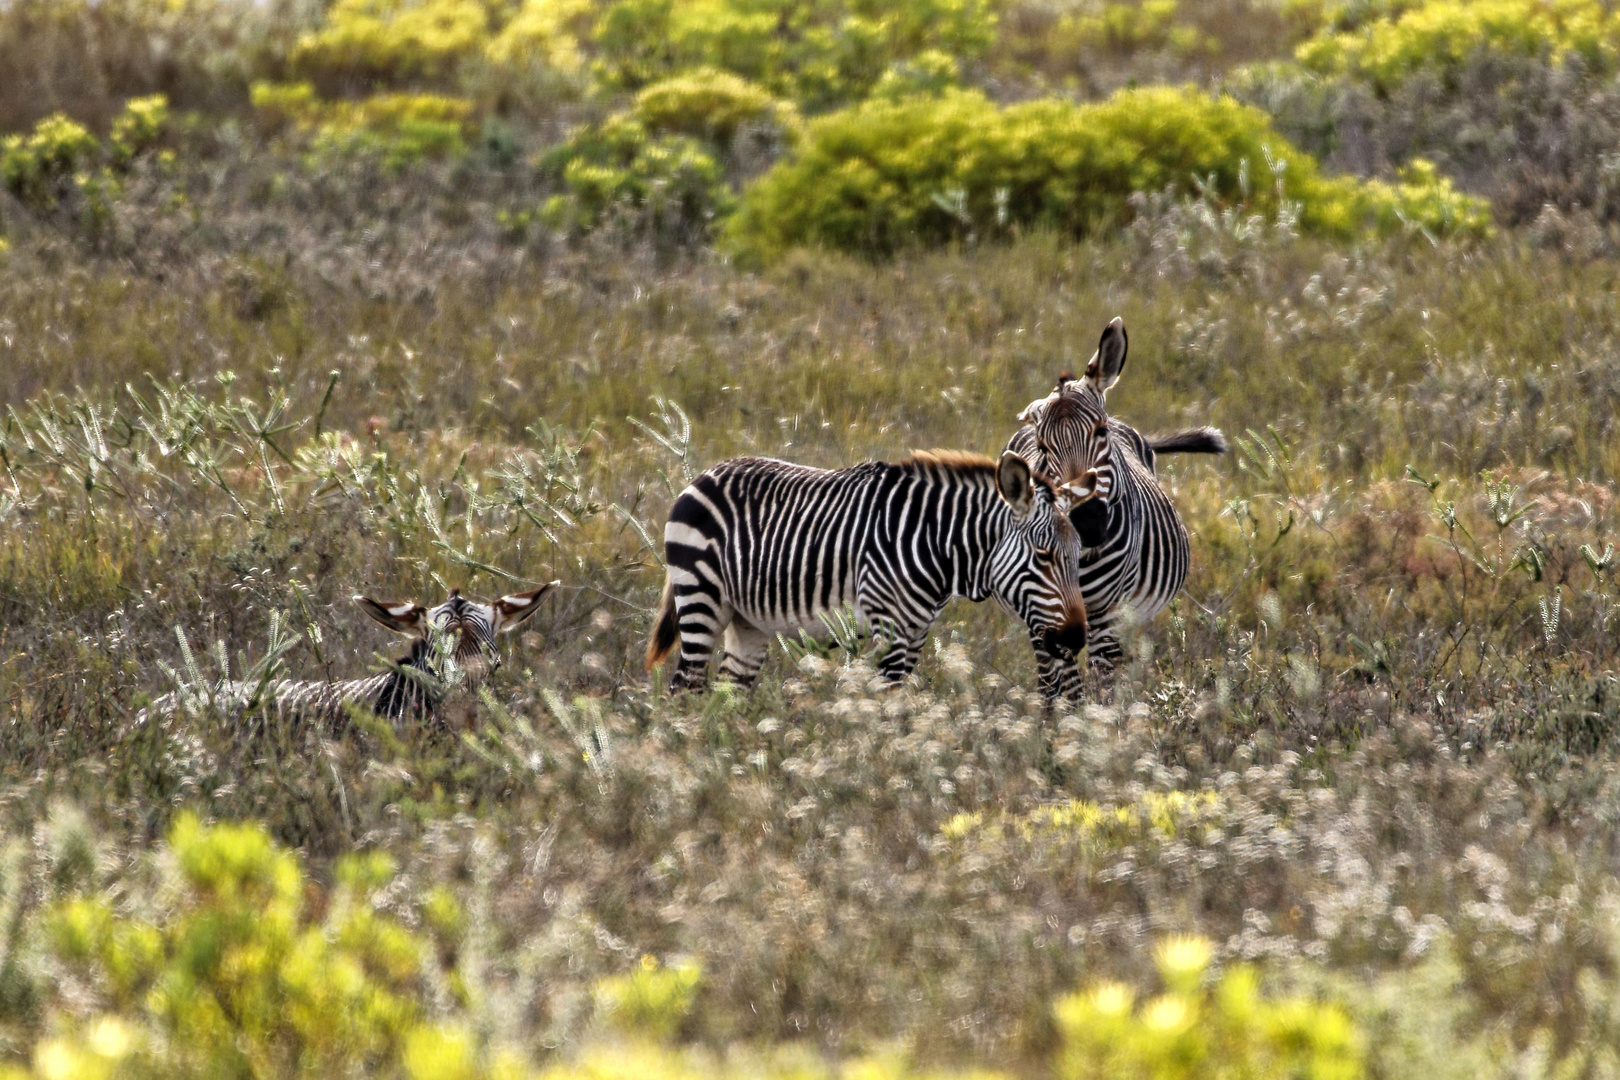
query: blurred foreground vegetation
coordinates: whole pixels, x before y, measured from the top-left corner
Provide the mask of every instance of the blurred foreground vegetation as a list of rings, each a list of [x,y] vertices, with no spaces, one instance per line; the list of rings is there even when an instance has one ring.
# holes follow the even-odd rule
[[[51,1076],[914,1076],[1599,1077],[1620,1070],[1620,787],[1616,477],[1620,477],[1617,22],[1595,1],[826,3],[631,0],[1,1],[0,129],[0,1070]],[[798,646],[777,651],[757,690],[670,699],[639,668],[668,504],[695,470],[744,452],[833,466],[934,445],[995,452],[1022,406],[1084,360],[1115,313],[1134,345],[1110,408],[1145,431],[1211,422],[1235,438],[1227,458],[1160,461],[1195,543],[1189,589],[1164,618],[1135,629],[1113,694],[1046,714],[1026,646],[998,610],[953,604],[910,687],[874,692],[867,657]],[[513,642],[470,730],[396,728],[361,714],[334,729],[220,710],[138,725],[151,697],[254,671],[339,679],[378,669],[399,647],[353,611],[351,594],[435,602],[452,586],[486,597],[557,577],[566,584]]]

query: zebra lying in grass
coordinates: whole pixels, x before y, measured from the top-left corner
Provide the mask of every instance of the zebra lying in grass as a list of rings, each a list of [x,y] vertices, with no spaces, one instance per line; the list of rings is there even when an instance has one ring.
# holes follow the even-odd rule
[[[1080,379],[1062,378],[1050,396],[1032,403],[1018,418],[1025,423],[1008,442],[1006,450],[1020,455],[1036,470],[1091,490],[1092,496],[1068,514],[1083,544],[1077,581],[1084,598],[1090,632],[1090,660],[1100,675],[1107,676],[1119,657],[1118,627],[1127,610],[1144,619],[1163,611],[1184,584],[1190,560],[1190,545],[1185,527],[1154,473],[1156,452],[1223,453],[1228,447],[1222,433],[1206,426],[1148,438],[1106,412],[1105,394],[1120,378],[1129,344],[1122,320],[1116,317],[1102,333],[1097,351]]]
[[[208,708],[236,714],[261,709],[283,716],[331,724],[348,718],[351,705],[391,720],[424,718],[436,713],[448,687],[463,683],[474,688],[501,664],[495,648],[495,634],[510,632],[536,612],[539,598],[559,583],[554,581],[528,592],[504,596],[487,605],[466,599],[453,589],[447,601],[431,610],[413,602],[385,603],[358,595],[352,598],[368,616],[385,627],[412,639],[408,654],[396,660],[392,670],[364,678],[333,682],[269,679],[256,682],[227,680],[190,686],[158,698],[137,716],[137,725],[151,717],[178,713],[197,714]]]
[[[832,614],[853,607],[859,623],[890,644],[878,667],[881,678],[896,683],[913,670],[929,629],[950,597],[994,598],[1029,627],[1046,696],[1078,696],[1080,677],[1073,658],[1085,645],[1086,627],[1078,578],[1079,541],[1064,513],[1090,491],[1056,485],[1014,453],[999,460],[950,452],[917,453],[901,464],[873,462],[834,472],[752,457],[721,462],[692,482],[673,504],[665,530],[667,577],[659,614],[646,656],[649,670],[680,644],[679,662],[669,680],[673,689],[703,688],[717,637],[725,636],[721,673],[745,687],[757,677],[774,633],[826,635]]]

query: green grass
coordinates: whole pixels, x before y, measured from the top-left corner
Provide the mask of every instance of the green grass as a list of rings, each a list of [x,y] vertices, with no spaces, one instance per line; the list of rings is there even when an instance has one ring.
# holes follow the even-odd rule
[[[1415,239],[1346,252],[1190,209],[1151,205],[1123,238],[1076,245],[1049,239],[902,259],[891,267],[805,253],[758,277],[703,259],[677,265],[580,253],[492,280],[448,275],[431,295],[392,298],[291,268],[236,276],[180,268],[160,281],[37,243],[0,256],[0,396],[8,407],[0,528],[0,756],[8,898],[28,928],[49,898],[82,889],[141,896],[140,859],[181,811],[262,822],[324,881],[345,852],[384,849],[403,869],[389,908],[404,913],[439,886],[461,898],[485,942],[466,968],[502,1038],[539,1057],[588,1036],[590,985],[647,955],[700,961],[705,983],[683,1034],[701,1041],[807,1039],[840,1056],[906,1039],[923,1059],[1035,1067],[1052,1043],[1050,1002],[1091,976],[1153,984],[1151,946],[1162,931],[1203,933],[1223,960],[1274,958],[1345,976],[1352,1002],[1432,948],[1456,958],[1445,1001],[1400,985],[1464,1036],[1590,1048],[1607,1039],[1595,1001],[1575,988],[1613,964],[1603,899],[1612,867],[1616,591],[1602,555],[1615,527],[1612,399],[1618,387],[1614,265],[1552,258],[1516,237],[1457,247]],[[1135,639],[1111,703],[1043,718],[1027,644],[992,607],[952,604],[910,690],[871,695],[862,664],[773,661],[755,692],[670,700],[638,664],[662,571],[639,531],[655,536],[684,471],[745,451],[829,465],[934,446],[997,450],[1021,406],[1083,360],[1109,316],[1124,315],[1134,347],[1110,408],[1144,429],[1213,422],[1243,441],[1228,459],[1167,461],[1162,471],[1195,537],[1186,596]],[[139,702],[170,688],[158,662],[183,670],[177,628],[198,654],[221,642],[238,672],[265,651],[271,611],[306,637],[284,660],[290,675],[354,677],[396,647],[347,603],[351,592],[428,601],[450,584],[484,595],[558,576],[566,585],[517,642],[472,735],[369,724],[331,733],[268,718],[212,717],[131,728]],[[1179,790],[1215,799],[1192,833],[966,827],[1078,799],[1111,809]],[[67,1002],[31,928],[7,944],[5,1036],[19,1053]],[[39,843],[70,805],[83,815],[95,868],[60,885]],[[193,422],[164,427],[158,388]],[[190,453],[159,452],[188,430]]]

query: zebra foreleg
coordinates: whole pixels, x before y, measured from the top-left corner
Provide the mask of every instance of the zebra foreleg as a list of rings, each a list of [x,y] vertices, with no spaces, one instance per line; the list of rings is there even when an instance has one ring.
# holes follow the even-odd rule
[[[719,666],[720,674],[744,689],[751,687],[756,679],[768,655],[770,636],[748,623],[734,616],[724,633],[724,649]]]

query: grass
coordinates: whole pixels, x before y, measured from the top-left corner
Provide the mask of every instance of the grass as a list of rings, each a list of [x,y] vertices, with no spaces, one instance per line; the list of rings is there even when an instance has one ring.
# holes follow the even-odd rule
[[[907,1038],[926,1059],[1035,1063],[1053,1038],[1048,1003],[1086,976],[1152,982],[1151,945],[1164,930],[1204,933],[1221,955],[1396,978],[1428,949],[1456,956],[1460,1028],[1566,1048],[1601,1036],[1576,984],[1613,963],[1605,935],[1616,717],[1612,398],[1617,386],[1613,264],[1552,258],[1517,237],[1456,247],[1411,240],[1345,252],[1194,208],[1153,204],[1123,238],[1075,245],[1048,239],[904,259],[889,268],[807,253],[760,277],[714,262],[562,255],[502,275],[448,275],[430,296],[389,297],[291,265],[252,280],[178,267],[161,282],[42,243],[15,246],[0,265],[0,395],[7,404],[0,598],[3,819],[17,858],[5,887],[27,913],[61,892],[40,844],[71,806],[98,854],[76,887],[138,891],[132,868],[181,810],[262,821],[321,878],[353,848],[387,850],[403,871],[385,906],[403,915],[438,885],[460,897],[488,942],[469,965],[504,1036],[535,1054],[585,1037],[591,984],[648,954],[701,961],[705,986],[684,1033],[701,1040],[808,1039],[841,1056]],[[1000,612],[957,602],[938,626],[913,689],[872,696],[863,660],[774,657],[758,690],[670,700],[637,664],[662,574],[650,537],[687,472],[737,452],[831,464],[937,445],[996,450],[1021,406],[1085,357],[1101,323],[1124,315],[1135,346],[1110,408],[1144,429],[1210,422],[1241,438],[1228,459],[1166,461],[1162,472],[1194,534],[1194,574],[1172,613],[1137,633],[1113,700],[1043,718],[1027,647]],[[484,595],[555,576],[567,585],[515,643],[476,731],[343,729],[224,716],[131,729],[140,702],[170,688],[158,662],[184,672],[178,629],[205,673],[243,670],[266,650],[272,611],[304,637],[283,660],[289,675],[353,677],[395,646],[351,609],[349,593],[429,601],[450,584]],[[19,994],[5,1021],[12,1047],[28,1046],[53,997],[50,968],[24,934]],[[1043,809],[1073,800],[1145,821],[1176,792],[1204,801],[1186,827],[1094,829]]]

